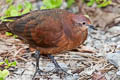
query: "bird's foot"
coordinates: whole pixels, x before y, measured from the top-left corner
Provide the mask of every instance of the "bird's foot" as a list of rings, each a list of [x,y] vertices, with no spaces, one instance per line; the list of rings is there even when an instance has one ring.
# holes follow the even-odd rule
[[[37,73],[40,75],[42,75],[40,74],[44,72],[43,71],[39,69],[36,69],[35,73],[34,74],[33,79],[35,77]]]
[[[41,70],[40,71],[39,64],[40,52],[38,51],[35,52],[36,62],[36,70],[32,79],[33,80],[34,80],[37,73],[40,75],[42,75],[40,74],[45,72]]]
[[[54,56],[50,55],[48,55],[48,56],[54,64],[55,65],[55,69],[53,70],[52,71],[56,70],[54,71],[57,72],[63,72],[68,75],[73,75],[67,72],[63,69],[60,67],[60,66],[54,58]]]
[[[34,80],[37,73],[40,75],[42,74],[40,73],[44,73],[42,70],[38,69],[37,68],[32,79],[33,80]]]

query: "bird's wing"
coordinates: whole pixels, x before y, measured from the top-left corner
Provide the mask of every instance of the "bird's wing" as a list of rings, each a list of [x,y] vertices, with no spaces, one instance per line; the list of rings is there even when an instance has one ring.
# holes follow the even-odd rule
[[[47,47],[51,48],[49,47],[57,47],[59,42],[61,41],[61,37],[62,37],[64,33],[62,25],[59,18],[57,17],[59,16],[49,15],[37,14],[37,13],[35,14],[34,12],[34,15],[32,14],[25,15],[25,16],[19,19],[14,22],[13,23],[10,28],[11,28],[14,34],[16,34],[21,37],[24,38],[31,43],[34,44],[38,45],[38,46],[47,48]]]

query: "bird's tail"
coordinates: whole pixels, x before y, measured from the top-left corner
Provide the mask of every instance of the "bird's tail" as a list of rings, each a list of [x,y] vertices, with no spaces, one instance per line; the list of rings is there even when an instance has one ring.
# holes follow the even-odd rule
[[[3,32],[8,31],[7,24],[7,22],[0,22],[0,32]]]
[[[5,22],[0,20],[0,32],[3,31],[10,31],[8,27],[7,27],[10,22],[11,24],[11,21],[5,21]],[[30,13],[26,13],[26,14],[19,16],[14,16],[3,18],[5,19],[14,21],[20,18],[25,16],[26,15]]]

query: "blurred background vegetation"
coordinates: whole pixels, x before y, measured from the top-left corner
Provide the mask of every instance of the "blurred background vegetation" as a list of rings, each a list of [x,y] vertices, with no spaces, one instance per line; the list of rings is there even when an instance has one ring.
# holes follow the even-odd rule
[[[44,1],[39,0],[35,0],[36,2],[41,1],[41,4],[37,4],[37,9],[49,9],[60,8],[64,7],[62,8],[67,9],[71,7],[73,5],[78,3],[76,2],[80,2],[84,4],[85,4],[90,7],[94,5],[95,3],[96,5],[96,7],[99,8],[105,7],[111,4],[112,2],[112,0],[83,0],[81,1],[77,0],[79,1],[75,0],[42,0]],[[5,0],[7,1],[3,1],[8,5],[6,10],[4,12],[5,16],[9,17],[10,16],[19,16],[23,14],[28,13],[30,11],[35,9],[35,6],[33,9],[32,2],[31,0],[24,0],[24,2],[22,3],[20,3],[16,5],[14,5],[15,1],[16,0]]]

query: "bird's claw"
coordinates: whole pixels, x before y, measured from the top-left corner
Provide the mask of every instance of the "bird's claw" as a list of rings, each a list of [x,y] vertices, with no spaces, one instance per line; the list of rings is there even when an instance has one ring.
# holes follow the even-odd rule
[[[46,73],[40,69],[36,69],[36,70],[32,79],[33,80],[34,80],[37,73],[40,75],[42,74],[40,73]]]
[[[48,56],[54,64],[55,66],[56,73],[57,72],[61,72],[59,71],[63,72],[68,75],[72,75],[68,73],[63,69],[62,69],[55,59],[54,60],[54,56],[50,55],[48,55]]]

